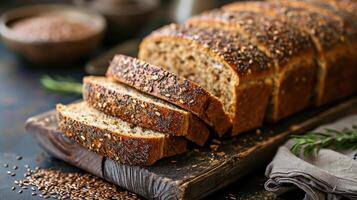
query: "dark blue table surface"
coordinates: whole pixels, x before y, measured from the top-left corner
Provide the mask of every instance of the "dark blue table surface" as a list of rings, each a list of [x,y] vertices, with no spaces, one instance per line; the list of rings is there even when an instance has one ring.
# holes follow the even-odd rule
[[[69,66],[65,68],[56,68],[49,66],[45,68],[35,68],[29,64],[22,61],[12,53],[6,50],[4,46],[0,45],[0,200],[5,199],[36,199],[40,197],[32,197],[30,191],[24,191],[21,195],[11,190],[14,180],[23,179],[24,165],[28,164],[33,167],[36,166],[55,168],[63,171],[81,171],[48,155],[39,147],[34,139],[25,131],[24,126],[26,119],[37,114],[54,108],[57,103],[69,103],[81,97],[75,96],[52,93],[44,90],[40,85],[39,80],[42,75],[57,75],[70,76],[80,80],[84,73],[83,67],[79,66]],[[267,199],[273,199],[272,194],[264,191],[263,184],[265,179],[263,175],[263,169],[230,186],[210,196],[209,199],[258,199],[262,198]],[[292,199],[292,197],[300,197],[301,193],[294,193],[280,199]],[[15,171],[17,175],[14,178],[6,174],[7,170]],[[14,158],[19,155],[24,156],[21,161]],[[12,170],[12,165],[17,165],[20,169]],[[10,164],[9,168],[2,167],[5,163]]]

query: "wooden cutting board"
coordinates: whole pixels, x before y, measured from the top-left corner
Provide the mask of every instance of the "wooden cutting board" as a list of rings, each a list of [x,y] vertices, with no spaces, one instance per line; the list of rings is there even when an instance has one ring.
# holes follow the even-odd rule
[[[225,137],[216,152],[209,147],[212,142],[203,148],[191,147],[187,153],[162,160],[149,167],[128,166],[120,164],[108,158],[100,156],[93,152],[89,151],[67,138],[59,131],[55,116],[55,111],[50,111],[33,117],[28,120],[26,124],[27,131],[31,132],[41,146],[52,155],[84,170],[96,175],[149,199],[200,199],[235,181],[241,177],[266,164],[273,156],[278,146],[282,144],[290,134],[301,134],[321,124],[330,122],[348,114],[353,114],[357,113],[357,96],[339,103],[315,109],[311,109],[297,114],[276,124],[266,125],[259,130],[246,133],[234,138]]]

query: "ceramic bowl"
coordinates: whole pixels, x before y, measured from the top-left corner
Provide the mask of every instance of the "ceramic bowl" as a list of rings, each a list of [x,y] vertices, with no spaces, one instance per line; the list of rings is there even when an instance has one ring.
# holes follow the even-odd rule
[[[0,20],[0,34],[4,44],[11,50],[23,57],[27,60],[35,63],[48,64],[58,64],[75,62],[79,59],[87,55],[97,48],[103,35],[106,25],[105,19],[100,15],[92,11],[87,10],[65,5],[35,5],[37,6],[32,6],[11,10],[3,14]],[[76,39],[68,39],[61,41],[32,41],[18,35],[14,31],[12,27],[14,23],[18,22],[20,20],[35,16],[45,15],[47,14],[63,16],[78,20],[82,23],[87,23],[92,29],[90,34]]]

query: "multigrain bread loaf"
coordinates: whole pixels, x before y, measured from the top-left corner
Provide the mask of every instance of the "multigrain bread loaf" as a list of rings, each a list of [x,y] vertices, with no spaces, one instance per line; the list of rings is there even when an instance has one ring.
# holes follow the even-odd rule
[[[177,136],[185,136],[188,140],[192,141],[201,146],[205,144],[209,136],[209,131],[205,124],[192,114],[171,104],[154,97],[141,92],[133,88],[104,77],[98,77],[91,76],[83,78],[83,99],[91,106],[101,111],[106,114],[119,118],[125,121],[142,127]]]
[[[219,100],[204,89],[196,84],[184,78],[169,72],[159,67],[134,58],[122,55],[116,55],[111,62],[106,75],[112,79],[135,88],[148,94],[167,101],[195,114],[209,125],[221,136],[232,126],[228,117],[224,112],[222,103]]]
[[[219,10],[217,9],[189,19],[188,23],[196,26],[209,27],[214,27],[240,33],[247,38],[259,48],[263,52],[274,60],[274,64],[273,83],[274,87],[267,117],[269,121],[274,122],[293,114],[305,108],[311,104],[311,100],[314,90],[317,68],[314,60],[315,54],[309,35],[290,25],[274,17],[264,15],[256,12],[244,11],[239,11]]]
[[[356,51],[351,51],[349,36],[343,28],[339,25],[340,23],[331,17],[300,7],[292,6],[287,6],[279,3],[271,2],[248,2],[246,3],[236,3],[225,6],[224,9],[233,11],[244,10],[259,12],[264,14],[278,17],[310,35],[318,52],[317,61],[319,66],[317,79],[315,101],[316,105],[321,105],[353,94],[357,90],[357,85],[355,81],[356,73],[356,64],[357,60],[355,54]]]
[[[220,99],[224,106],[225,111],[230,117],[233,124],[232,134],[235,135],[240,132],[259,127],[262,123],[268,102],[272,89],[272,73],[273,61],[255,46],[239,34],[211,27],[207,28],[198,27],[187,25],[174,25],[174,24],[162,28],[154,32],[143,40],[140,46],[139,57],[147,62],[156,64],[164,67],[169,71],[184,77],[197,83],[201,86]]]
[[[99,111],[91,107],[85,102],[81,102],[68,105],[64,105],[60,104],[56,106],[58,120],[60,128],[66,136],[74,140],[78,143],[91,150],[127,165],[150,165],[164,157],[171,156],[185,152],[186,148],[186,140],[182,137],[177,137],[142,128],[113,117],[106,115]]]

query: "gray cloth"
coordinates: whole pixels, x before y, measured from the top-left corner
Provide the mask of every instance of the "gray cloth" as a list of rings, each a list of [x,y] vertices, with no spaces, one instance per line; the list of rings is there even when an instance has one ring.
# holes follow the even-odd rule
[[[322,200],[326,199],[331,200],[344,198],[357,199],[357,171],[356,150],[339,151],[328,149],[321,149],[316,155],[310,156],[307,158],[302,155],[297,156],[290,152],[292,141],[290,140],[278,149],[278,151],[273,160],[267,167],[266,172],[266,176],[269,178],[265,185],[266,190],[279,194],[291,187],[297,187],[306,192],[305,199]],[[352,127],[353,124],[357,126],[357,115],[353,115],[328,125],[319,127],[316,131],[322,130],[325,128],[331,128],[340,130],[346,127]]]

